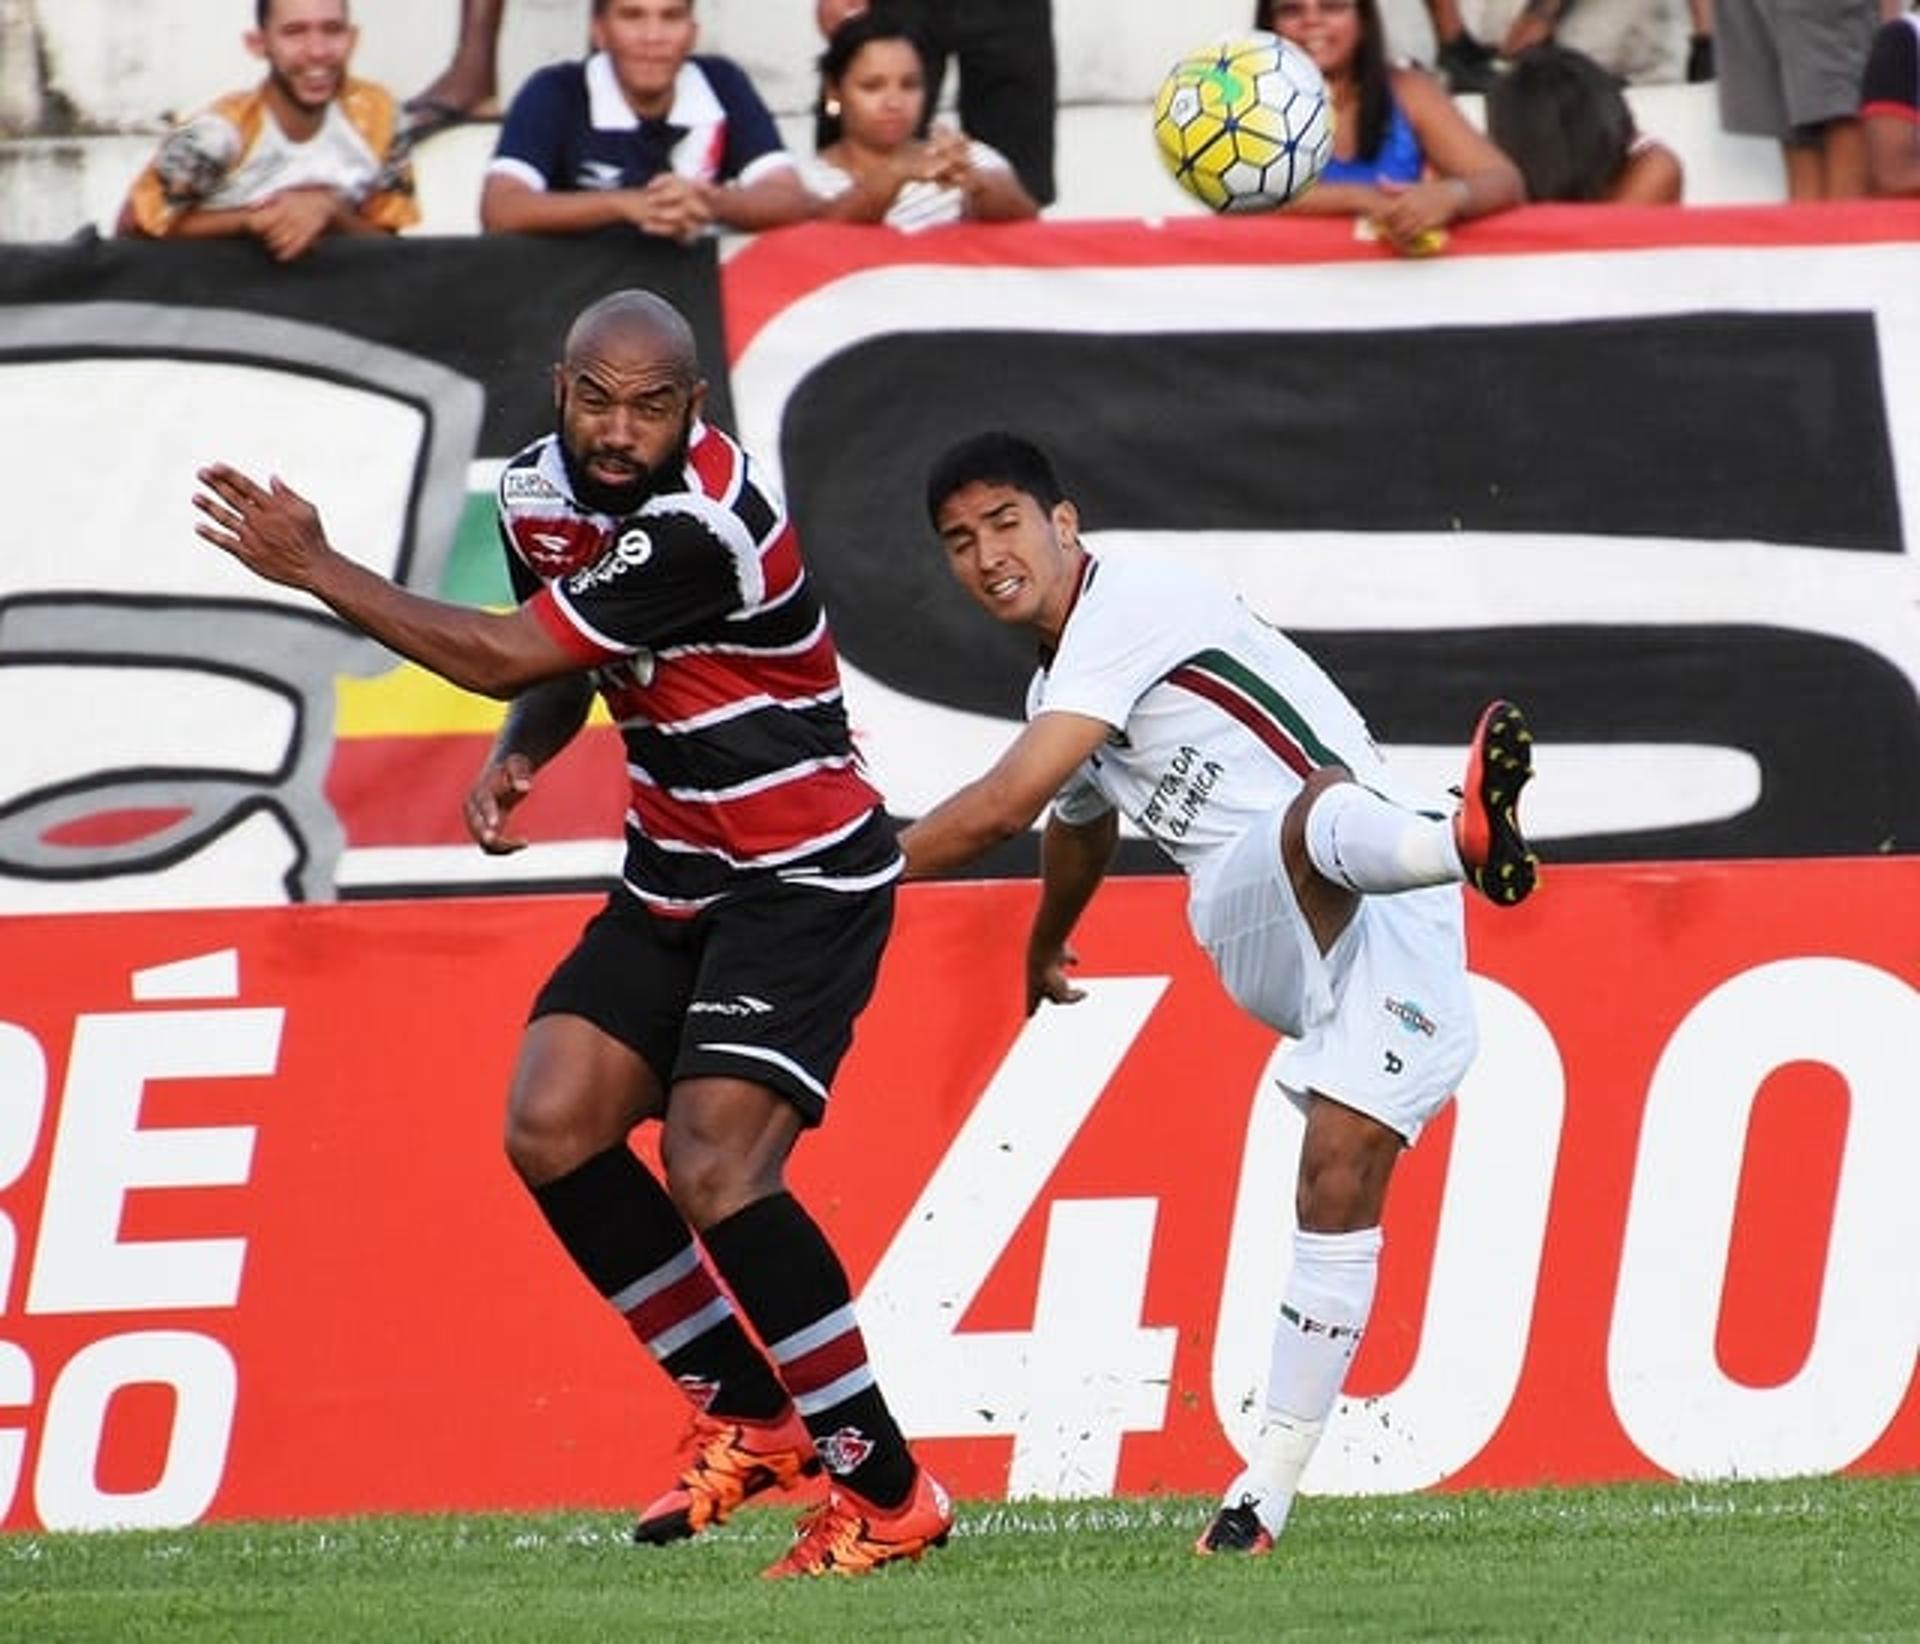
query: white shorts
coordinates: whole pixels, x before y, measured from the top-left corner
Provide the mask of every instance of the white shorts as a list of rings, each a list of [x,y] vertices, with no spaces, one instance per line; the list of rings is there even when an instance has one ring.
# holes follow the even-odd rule
[[[1190,925],[1230,995],[1243,1009],[1292,1040],[1281,1062],[1281,1087],[1300,1105],[1315,1091],[1380,1121],[1411,1141],[1453,1094],[1476,1054],[1477,1032],[1466,974],[1462,890],[1452,885],[1366,897],[1327,955],[1321,955],[1280,860],[1279,816],[1270,825],[1253,829],[1207,864],[1193,883],[1188,908]]]

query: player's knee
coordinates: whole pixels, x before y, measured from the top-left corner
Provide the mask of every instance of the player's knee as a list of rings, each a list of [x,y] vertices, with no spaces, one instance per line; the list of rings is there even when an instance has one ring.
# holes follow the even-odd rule
[[[619,1134],[604,1134],[604,1127],[590,1122],[577,1105],[536,1092],[517,1091],[509,1102],[502,1140],[507,1157],[517,1174],[531,1187],[558,1179],[624,1138]]]
[[[1313,771],[1288,806],[1281,823],[1281,851],[1283,864],[1300,904],[1314,928],[1323,952],[1351,917],[1360,900],[1352,887],[1322,871],[1309,838],[1309,818],[1319,800],[1331,790],[1351,786],[1354,779],[1344,767],[1330,766]]]
[[[735,1164],[719,1150],[695,1140],[683,1140],[663,1150],[664,1179],[670,1197],[692,1227],[703,1229],[722,1219],[735,1207],[738,1185]]]
[[[771,1177],[740,1149],[697,1134],[677,1133],[670,1128],[662,1137],[661,1159],[666,1189],[683,1216],[697,1231],[706,1229],[761,1198],[781,1190],[782,1183],[776,1171]]]

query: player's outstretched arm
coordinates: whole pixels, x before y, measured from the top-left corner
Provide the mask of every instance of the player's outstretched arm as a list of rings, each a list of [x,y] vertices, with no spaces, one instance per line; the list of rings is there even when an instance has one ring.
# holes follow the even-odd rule
[[[214,464],[198,472],[205,491],[193,499],[202,516],[196,534],[228,553],[264,579],[311,593],[349,623],[403,656],[466,689],[494,697],[511,697],[537,681],[579,671],[581,663],[544,629],[526,606],[504,615],[414,595],[339,553],[329,544],[314,506],[275,477],[264,487],[226,464]]]
[[[1069,945],[1071,933],[1104,877],[1118,841],[1118,814],[1110,809],[1085,823],[1068,823],[1057,814],[1048,819],[1041,842],[1042,893],[1029,936],[1026,967],[1026,1014],[1031,1015],[1041,1002],[1072,1003],[1084,998],[1084,990],[1073,985],[1067,973],[1079,957]]]
[[[1078,714],[1049,711],[1034,719],[985,774],[963,787],[903,831],[900,841],[907,858],[906,877],[927,878],[964,865],[994,846],[1025,831],[1085,759],[1104,743],[1111,730],[1104,722]]]

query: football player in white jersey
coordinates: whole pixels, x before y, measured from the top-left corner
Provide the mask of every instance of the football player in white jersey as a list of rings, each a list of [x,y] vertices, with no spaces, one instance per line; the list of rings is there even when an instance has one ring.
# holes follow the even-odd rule
[[[1461,883],[1506,906],[1530,894],[1538,866],[1518,827],[1516,801],[1531,772],[1531,735],[1517,706],[1496,700],[1478,718],[1454,814],[1417,809],[1400,796],[1359,712],[1306,654],[1222,587],[1186,567],[1137,555],[1094,556],[1081,542],[1078,515],[1042,450],[1018,436],[994,432],[969,438],[940,457],[928,481],[927,507],[958,582],[995,618],[1031,629],[1041,647],[1024,729],[993,766],[904,830],[909,878],[947,871],[1029,828],[1050,804],[1041,844],[1043,890],[1026,948],[1026,1007],[1073,1001],[1071,932],[1111,861],[1122,813],[1188,875],[1190,924],[1234,1000],[1290,1040],[1280,1083],[1305,1114],[1291,1273],[1275,1319],[1264,1420],[1253,1456],[1195,1546],[1200,1553],[1270,1551],[1360,1341],[1375,1291],[1385,1193],[1397,1157],[1455,1091],[1477,1048],[1465,962]]]

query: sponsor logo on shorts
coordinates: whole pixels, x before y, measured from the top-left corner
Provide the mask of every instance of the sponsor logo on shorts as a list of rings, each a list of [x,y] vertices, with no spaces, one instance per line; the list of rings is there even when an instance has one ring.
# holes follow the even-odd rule
[[[726,1000],[696,1000],[687,1006],[687,1014],[712,1014],[735,1018],[750,1017],[773,1013],[775,1006],[754,996],[742,994]]]
[[[1437,1031],[1436,1023],[1414,1001],[1400,1001],[1388,996],[1383,1002],[1384,1009],[1398,1020],[1409,1033],[1418,1033],[1430,1038],[1434,1037]]]
[[[1388,1050],[1384,1052],[1384,1072],[1390,1075],[1399,1075],[1404,1069],[1404,1060],[1395,1052]]]
[[[545,581],[565,576],[594,563],[606,550],[606,531],[593,521],[527,505],[510,505],[509,527],[515,546],[526,563]]]
[[[851,1426],[846,1426],[823,1438],[816,1440],[816,1448],[827,1470],[836,1476],[844,1476],[853,1472],[872,1454],[876,1444],[860,1430]]]

